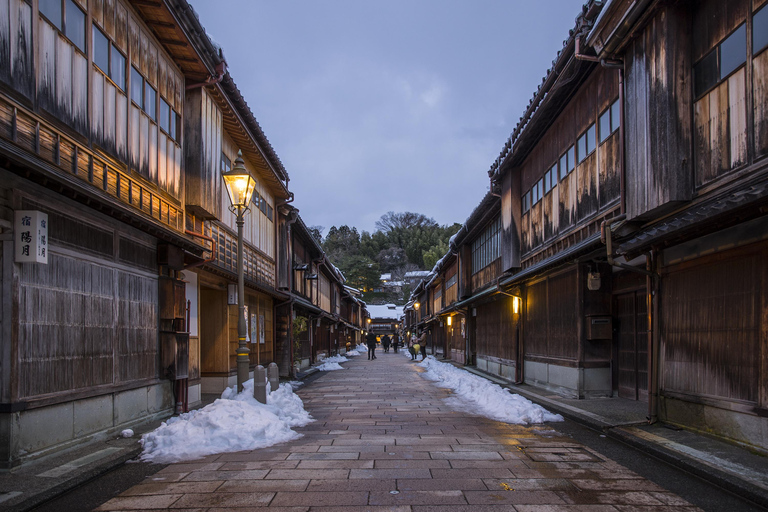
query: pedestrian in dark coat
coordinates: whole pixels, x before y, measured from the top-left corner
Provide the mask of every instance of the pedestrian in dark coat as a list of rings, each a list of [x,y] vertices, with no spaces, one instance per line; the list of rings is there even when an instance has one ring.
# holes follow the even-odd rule
[[[396,354],[398,353],[399,340],[399,336],[396,332],[392,337],[393,343],[392,341],[395,355]]]
[[[366,343],[368,347],[368,360],[375,360],[376,358],[375,354],[376,344],[376,336],[373,332],[369,331],[366,336]]]
[[[382,345],[384,349],[384,352],[387,353],[389,352],[390,342],[390,336],[385,334],[382,338]]]

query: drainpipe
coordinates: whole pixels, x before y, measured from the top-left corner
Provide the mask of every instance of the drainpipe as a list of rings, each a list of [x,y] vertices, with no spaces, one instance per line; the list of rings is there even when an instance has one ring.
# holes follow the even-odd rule
[[[207,240],[212,243],[211,254],[211,258],[184,266],[184,270],[191,268],[198,267],[211,262],[215,261],[216,257],[216,247],[217,249],[216,241],[211,237],[207,236],[203,234],[188,230],[184,230],[186,234]]]
[[[223,54],[219,49],[219,56],[222,60],[217,64],[215,69],[216,75],[211,75],[206,81],[197,83],[190,84],[186,86],[186,90],[189,90],[208,86],[220,83],[223,79],[227,71],[227,63],[224,59]]]

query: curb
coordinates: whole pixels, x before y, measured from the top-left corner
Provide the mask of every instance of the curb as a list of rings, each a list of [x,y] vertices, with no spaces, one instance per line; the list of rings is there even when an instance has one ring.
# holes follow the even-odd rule
[[[110,459],[81,472],[55,486],[49,488],[7,508],[8,512],[24,512],[34,508],[59,497],[67,492],[88,482],[122,465],[128,461],[135,458],[141,454],[142,448],[138,446],[134,448],[128,448],[120,454]]]

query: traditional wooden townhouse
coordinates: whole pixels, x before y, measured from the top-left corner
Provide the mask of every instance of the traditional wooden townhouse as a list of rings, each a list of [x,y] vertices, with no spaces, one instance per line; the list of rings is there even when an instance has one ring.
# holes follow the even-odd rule
[[[490,172],[491,190],[451,243],[451,251],[459,256],[459,300],[453,308],[467,314],[466,361],[488,372],[578,398],[617,396],[647,402],[650,422],[659,419],[723,436],[758,447],[767,447],[768,325],[766,310],[768,286],[768,142],[765,115],[768,51],[768,8],[765,1],[639,2],[616,0],[586,3],[574,27]],[[443,303],[442,316],[453,311]]]
[[[189,378],[195,394],[201,368],[209,363],[205,325],[197,311],[214,303],[197,299],[204,295],[204,281],[217,290],[232,276],[231,222],[222,212],[222,182],[219,172],[225,156],[233,160],[239,148],[258,183],[260,218],[251,220],[254,239],[248,261],[254,285],[263,286],[267,293],[250,293],[250,308],[269,340],[274,279],[274,231],[270,226],[275,204],[288,198],[286,174],[230,78],[221,53],[207,37],[186,1],[128,2],[120,0],[8,0],[0,3],[0,278],[0,341],[2,348],[0,379],[0,466],[5,467],[127,427],[171,414],[187,394]],[[190,348],[189,330],[195,334]]]
[[[363,319],[364,303],[356,297],[357,293],[345,289],[343,275],[327,258],[320,245],[312,235],[296,209],[287,203],[280,209],[279,232],[280,260],[288,262],[288,270],[280,272],[280,289],[288,298],[277,305],[277,355],[276,360],[282,376],[293,376],[325,357],[346,351],[346,343],[352,340],[359,341],[359,336],[351,333]],[[345,301],[351,304],[345,308]]]

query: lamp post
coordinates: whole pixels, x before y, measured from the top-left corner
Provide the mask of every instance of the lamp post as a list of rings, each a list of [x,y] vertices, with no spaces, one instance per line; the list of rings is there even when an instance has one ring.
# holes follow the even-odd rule
[[[237,233],[237,264],[238,286],[238,347],[236,352],[237,370],[237,385],[238,391],[242,391],[244,382],[248,380],[249,370],[249,355],[250,351],[246,344],[246,325],[244,301],[243,229],[244,221],[244,215],[248,210],[251,197],[256,184],[255,180],[245,168],[242,152],[238,150],[238,155],[231,170],[222,174],[231,203],[230,211],[236,215]]]

